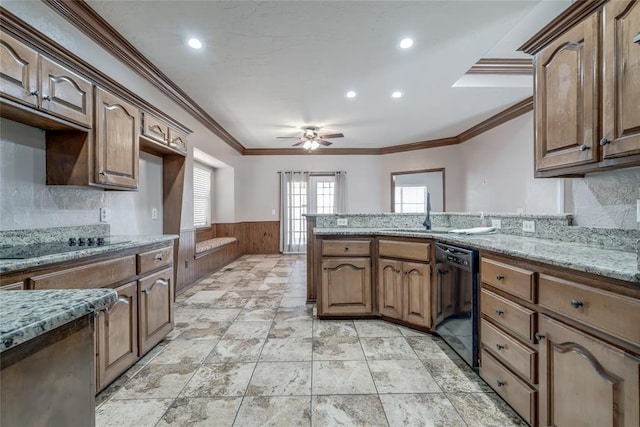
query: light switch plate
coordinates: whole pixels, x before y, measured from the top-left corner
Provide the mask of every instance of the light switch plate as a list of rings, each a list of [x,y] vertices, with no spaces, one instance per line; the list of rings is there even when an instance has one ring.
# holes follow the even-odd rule
[[[523,221],[522,224],[522,230],[525,232],[535,232],[535,221]]]
[[[109,209],[105,208],[100,208],[100,222],[108,222],[109,220]]]
[[[501,220],[499,219],[491,219],[491,226],[497,229],[501,229]]]
[[[347,226],[348,224],[348,219],[346,218],[338,218],[337,221],[337,225],[340,226]]]
[[[152,208],[151,215],[151,219],[153,220],[157,220],[158,218],[158,212],[157,208]]]

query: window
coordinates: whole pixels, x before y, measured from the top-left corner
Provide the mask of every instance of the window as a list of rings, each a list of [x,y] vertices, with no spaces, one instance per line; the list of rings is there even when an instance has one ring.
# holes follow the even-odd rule
[[[193,171],[193,216],[194,227],[205,227],[210,225],[211,221],[211,178],[212,170],[202,165],[194,164]]]
[[[310,176],[310,183],[309,206],[309,212],[324,214],[331,214],[336,213],[335,204],[335,176]]]
[[[395,191],[395,212],[402,213],[417,213],[426,212],[427,188],[426,186],[396,186]]]

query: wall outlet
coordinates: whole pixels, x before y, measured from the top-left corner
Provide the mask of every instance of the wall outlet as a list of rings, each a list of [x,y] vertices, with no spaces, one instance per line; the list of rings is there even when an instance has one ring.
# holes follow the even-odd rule
[[[153,220],[157,220],[158,218],[158,212],[157,208],[152,208],[151,213],[151,219]]]
[[[637,205],[636,214],[637,218],[636,219],[639,224],[640,222],[640,199],[637,200]]]
[[[337,221],[337,225],[340,226],[347,226],[348,224],[348,219],[346,218],[338,218]]]
[[[522,230],[525,232],[535,232],[535,221],[523,221],[522,224]]]
[[[110,213],[108,208],[100,208],[100,222],[107,222],[109,221]]]
[[[271,215],[276,215],[276,210],[274,209],[271,210]]]
[[[499,219],[491,219],[491,227],[493,227],[497,229],[501,229],[501,220]]]

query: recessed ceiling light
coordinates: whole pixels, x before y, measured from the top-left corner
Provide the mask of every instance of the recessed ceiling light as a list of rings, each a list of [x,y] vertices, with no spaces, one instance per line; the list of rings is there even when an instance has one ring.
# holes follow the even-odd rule
[[[399,91],[394,91],[391,96],[394,98],[401,98],[403,95],[403,93]]]
[[[203,46],[202,45],[201,41],[195,38],[192,38],[188,40],[188,45],[193,48],[195,49],[199,49]]]
[[[413,44],[413,40],[410,38],[403,38],[405,39],[401,40],[400,45],[399,43],[400,48],[405,49],[406,49],[410,48]]]
[[[357,94],[356,93],[355,91],[348,91],[345,96],[348,98],[355,98]]]

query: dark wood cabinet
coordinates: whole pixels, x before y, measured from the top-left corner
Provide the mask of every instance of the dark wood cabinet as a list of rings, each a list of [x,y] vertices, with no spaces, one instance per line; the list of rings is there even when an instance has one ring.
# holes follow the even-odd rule
[[[4,32],[0,32],[0,92],[3,97],[7,97],[30,106],[37,107],[38,103],[38,53],[34,50],[16,40]]]
[[[50,114],[90,127],[92,123],[93,100],[92,95],[92,85],[90,81],[46,57],[40,56],[40,109]]]
[[[136,189],[138,180],[138,160],[139,112],[137,108],[103,89],[96,87],[95,91],[96,109],[95,136],[95,173],[94,180],[98,183],[130,189]]]
[[[380,258],[378,258],[378,309],[381,315],[397,319],[402,319],[403,313],[403,297],[404,291],[402,261]]]
[[[132,282],[115,288],[118,294],[118,299],[116,303],[107,309],[101,312],[97,318],[96,335],[97,355],[96,359],[97,389],[101,389],[114,380],[127,369],[137,360],[139,355],[138,340],[138,306],[137,283]]]
[[[139,315],[139,343],[140,355],[144,354],[152,348],[168,334],[173,328],[173,269],[169,268],[145,277],[139,280],[138,285]]]
[[[431,269],[429,264],[410,262],[403,262],[404,289],[403,310],[403,314],[402,319],[411,324],[427,328],[431,327],[431,305],[430,301],[431,291]]]

